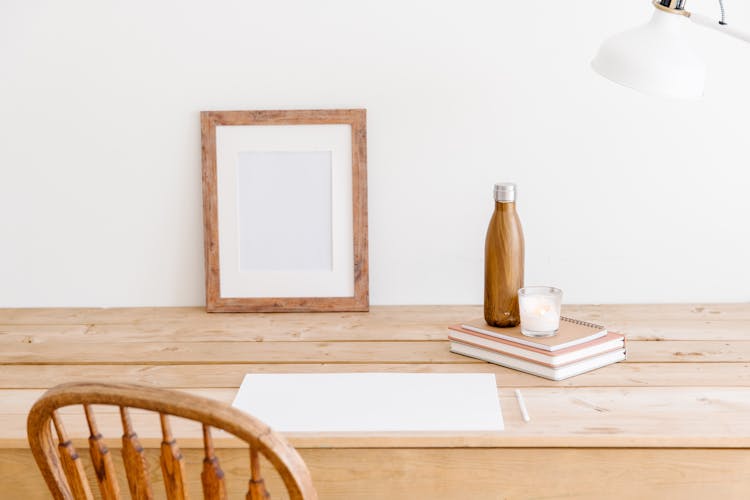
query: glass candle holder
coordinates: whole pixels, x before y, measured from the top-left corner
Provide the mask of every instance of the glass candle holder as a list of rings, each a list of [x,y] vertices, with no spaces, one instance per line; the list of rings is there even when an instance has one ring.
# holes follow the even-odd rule
[[[522,334],[531,337],[549,337],[554,335],[559,331],[562,297],[562,289],[546,286],[523,287],[518,291],[518,295]]]

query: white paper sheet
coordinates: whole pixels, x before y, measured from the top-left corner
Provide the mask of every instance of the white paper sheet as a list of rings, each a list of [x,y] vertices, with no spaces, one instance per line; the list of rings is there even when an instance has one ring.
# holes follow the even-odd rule
[[[247,374],[232,405],[251,414],[281,433],[410,432],[502,431],[504,426],[494,374],[352,373],[325,374]]]
[[[267,271],[332,271],[332,226],[331,151],[295,152],[261,152],[249,151],[238,154],[237,176],[238,200],[239,262],[240,272]]]
[[[354,234],[352,200],[352,132],[350,124],[316,124],[312,125],[237,125],[216,127],[218,224],[219,230],[220,292],[221,298],[242,297],[352,297],[354,293]],[[317,265],[295,266],[291,269],[283,263],[271,263],[261,254],[258,268],[252,263],[256,256],[250,256],[251,265],[241,258],[241,252],[248,250],[241,242],[243,235],[242,225],[249,221],[240,221],[241,197],[254,194],[238,184],[243,180],[237,171],[247,164],[245,155],[252,152],[267,153],[304,153],[325,152],[330,155],[330,188],[327,199],[330,204],[330,250],[323,251],[331,261],[322,271]],[[260,212],[272,224],[285,225],[286,210],[278,212],[278,207],[271,206]],[[290,185],[271,183],[265,187],[282,200],[294,194]],[[298,241],[298,245],[307,253],[307,241]],[[251,222],[248,228],[251,234],[259,228]],[[311,227],[319,226],[319,217],[310,223]],[[319,205],[320,199],[308,201]],[[299,206],[291,202],[290,207]]]

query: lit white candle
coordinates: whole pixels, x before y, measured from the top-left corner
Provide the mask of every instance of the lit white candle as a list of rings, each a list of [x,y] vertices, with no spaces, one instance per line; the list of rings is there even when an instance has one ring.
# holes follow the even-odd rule
[[[560,319],[561,299],[562,292],[558,289],[550,287],[528,287],[519,290],[519,303],[522,332],[527,335],[536,336],[540,336],[553,335],[559,328]]]

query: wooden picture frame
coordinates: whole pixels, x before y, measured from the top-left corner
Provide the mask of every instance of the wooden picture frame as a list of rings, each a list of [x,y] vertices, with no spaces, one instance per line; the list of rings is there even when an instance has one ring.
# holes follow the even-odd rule
[[[203,111],[201,115],[206,308],[210,312],[309,312],[369,310],[366,146],[366,111],[362,109],[331,110]]]

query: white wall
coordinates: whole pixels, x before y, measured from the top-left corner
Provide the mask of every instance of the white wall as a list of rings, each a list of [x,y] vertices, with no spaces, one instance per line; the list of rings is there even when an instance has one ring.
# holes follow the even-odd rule
[[[517,181],[520,192],[519,208],[527,240],[527,283],[550,283],[564,288],[567,302],[750,301],[750,183],[747,122],[750,115],[750,46],[695,27],[693,40],[711,64],[706,99],[694,102],[663,101],[624,90],[594,75],[587,65],[604,37],[647,20],[651,1],[399,1],[359,2],[350,0],[230,1],[1,1],[0,12],[0,306],[93,306],[198,305],[204,302],[199,110],[363,107],[368,108],[371,296],[372,304],[481,303],[484,232],[493,207],[491,194],[494,181]],[[750,31],[750,3],[727,0],[730,22]],[[695,0],[690,7],[715,16],[719,6]]]

